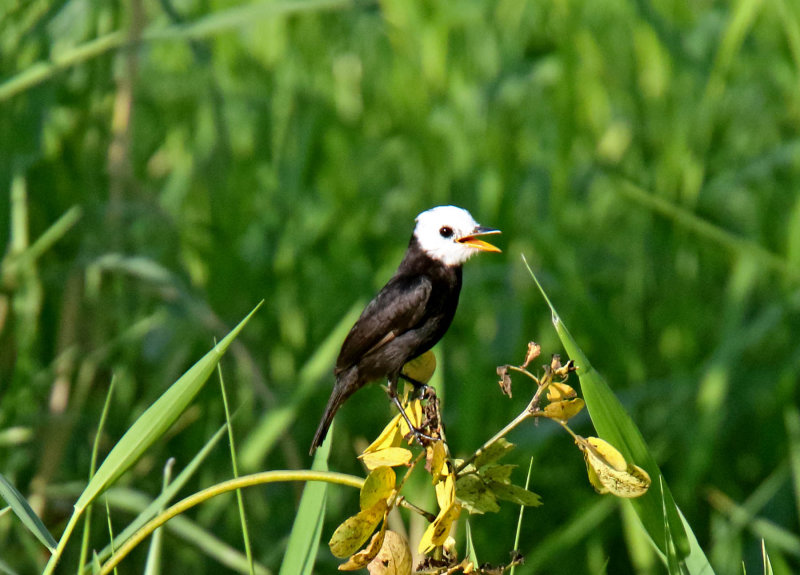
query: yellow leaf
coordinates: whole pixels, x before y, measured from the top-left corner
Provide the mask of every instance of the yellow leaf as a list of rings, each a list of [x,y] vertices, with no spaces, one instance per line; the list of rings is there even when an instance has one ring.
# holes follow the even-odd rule
[[[627,462],[619,451],[603,440],[595,437],[584,438],[578,438],[578,445],[584,453],[590,482],[599,493],[609,493],[622,498],[634,498],[643,495],[648,489],[651,483],[651,479],[645,470],[638,466]]]
[[[397,414],[383,430],[376,440],[364,450],[364,453],[369,453],[392,447],[396,447],[400,445],[404,435],[400,430],[400,422],[402,418],[402,414]]]
[[[440,481],[441,475],[447,472],[447,468],[445,464],[447,460],[447,452],[443,441],[439,440],[434,442],[426,447],[426,468],[432,476],[432,482],[435,484]]]
[[[416,358],[406,363],[401,370],[403,374],[416,382],[423,384],[427,384],[430,380],[436,368],[436,359],[434,353],[429,350]]]
[[[337,527],[329,542],[329,547],[333,555],[339,558],[348,557],[357,551],[367,540],[374,531],[387,509],[386,501],[380,500],[374,505],[349,518]]]
[[[429,525],[419,543],[418,550],[421,554],[426,554],[433,550],[435,547],[443,545],[449,535],[453,522],[460,516],[461,506],[455,503],[442,510],[433,522]]]
[[[566,421],[570,419],[576,415],[584,408],[585,404],[582,399],[577,397],[572,399],[553,401],[545,406],[544,412],[546,417],[557,420]]]
[[[554,381],[548,386],[547,395],[548,401],[552,402],[567,399],[577,398],[577,393],[572,387],[565,383]]]
[[[390,467],[384,466],[373,469],[368,475],[360,492],[360,506],[362,510],[371,507],[381,500],[387,500],[394,490],[396,482],[396,474]]]
[[[445,509],[453,504],[455,500],[455,476],[452,470],[444,477],[444,479],[435,485],[435,490],[438,504],[440,509]]]
[[[623,471],[627,468],[627,463],[622,454],[613,446],[604,440],[596,437],[589,437],[584,440],[592,447],[587,450],[603,460],[605,464],[610,466],[617,471]]]
[[[590,483],[598,494],[605,494],[609,493],[608,489],[603,485],[593,467],[589,464],[587,458],[587,472]]]
[[[379,467],[384,466],[393,467],[408,464],[412,458],[412,451],[401,447],[392,447],[374,452],[361,454],[359,457],[368,469],[373,470]]]
[[[341,571],[352,571],[365,568],[374,559],[381,549],[384,543],[386,528],[386,516],[389,510],[385,511],[381,528],[379,532],[373,535],[368,545],[362,550],[350,556],[349,560],[337,568]]]
[[[370,575],[411,575],[412,571],[412,557],[410,548],[408,543],[402,535],[388,529],[385,534],[383,545],[377,555],[370,563],[367,567]]]

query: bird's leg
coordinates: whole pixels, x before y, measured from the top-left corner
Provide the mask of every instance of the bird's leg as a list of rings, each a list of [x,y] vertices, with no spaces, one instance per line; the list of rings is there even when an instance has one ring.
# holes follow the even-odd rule
[[[423,399],[425,396],[429,387],[426,383],[421,382],[401,372],[398,376],[412,385],[419,399]]]
[[[389,384],[387,390],[388,395],[399,411],[409,428],[416,438],[420,445],[425,445],[423,439],[427,441],[435,441],[435,439],[422,431],[421,429],[416,427],[411,421],[401,403],[398,396],[397,389],[397,376],[389,378]]]

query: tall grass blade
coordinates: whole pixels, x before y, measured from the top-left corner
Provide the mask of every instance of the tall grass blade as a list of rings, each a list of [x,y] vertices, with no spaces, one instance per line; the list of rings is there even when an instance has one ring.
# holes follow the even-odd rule
[[[235,477],[239,477],[234,433],[232,427],[232,422],[222,370],[218,363],[217,368],[220,384],[223,403],[227,426],[231,459],[233,475]],[[254,575],[254,563],[249,532],[247,522],[242,490],[236,490],[237,503],[239,510],[240,520],[245,551],[248,561],[250,575]]]
[[[110,452],[75,505],[76,512],[82,512],[88,504],[113,483],[158,439],[162,436],[188,405],[200,390],[229,346],[262,304],[258,304],[227,336],[173,384],[168,388],[166,392],[141,415],[128,430]]]
[[[90,464],[89,479],[91,479],[95,473],[101,436],[106,422],[115,386],[116,378],[112,377],[101,414],[92,449]],[[84,527],[78,566],[79,573],[83,570],[88,554],[91,526],[92,505],[87,507],[87,509],[84,520]]]
[[[290,535],[283,561],[278,575],[312,575],[320,540],[325,512],[327,493],[327,482],[308,482],[305,486]],[[333,432],[333,425],[320,449],[316,452],[312,466],[312,470],[321,471],[328,471],[328,459]]]
[[[114,543],[113,545],[114,538],[114,534],[109,504],[108,497],[104,497],[104,501],[107,520],[107,524],[109,536],[109,540],[112,548],[112,554],[114,551]],[[117,575],[116,567],[114,570],[115,575]]]
[[[761,544],[762,555],[763,561],[763,571],[764,575],[773,575],[773,570],[769,556],[767,552],[764,539],[762,539]]]
[[[521,504],[520,508],[514,542],[514,550],[519,552],[519,544],[524,512],[525,506]],[[529,487],[529,483],[532,471],[533,457],[530,458],[528,473],[526,477],[525,487],[526,491]],[[516,565],[512,565],[510,572],[510,575],[515,575]],[[468,552],[471,545],[471,540],[468,540]],[[467,524],[467,532],[469,535],[469,524]]]
[[[473,565],[476,569],[480,564],[477,555],[474,543],[472,537],[471,528],[468,518],[465,522],[465,535],[466,545],[465,556]],[[512,567],[511,571],[511,575],[513,575],[515,567]],[[515,544],[515,549],[517,548],[518,540]]]
[[[52,552],[56,549],[57,543],[53,537],[33,510],[21,493],[0,473],[0,496],[5,500],[27,529],[36,536],[39,541]]]
[[[686,535],[691,530],[680,514],[665,480],[662,475],[639,430],[599,373],[594,369],[563,323],[532,270],[523,256],[524,263],[551,310],[552,320],[560,339],[570,358],[574,360],[579,369],[581,388],[590,417],[600,437],[610,442],[630,461],[642,467],[649,473],[654,485],[663,484],[663,500],[658,490],[652,488],[644,495],[630,501],[649,536],[664,556],[668,553],[664,532],[665,525],[669,526],[669,532],[677,554],[692,574],[714,572],[693,536]]]
[[[67,524],[55,550],[43,571],[44,575],[52,574],[78,521],[88,505],[100,494],[116,481],[174,422],[200,390],[229,346],[239,334],[253,315],[262,306],[263,300],[218,344],[173,384],[168,388],[166,392],[139,417],[110,452],[75,504],[75,509]]]
[[[144,571],[144,575],[158,575],[161,571],[161,554],[163,546],[164,528],[162,527],[155,530],[151,539]],[[162,487],[162,493],[167,490],[171,481],[172,472],[175,462],[175,458],[169,458],[164,467]],[[163,511],[166,507],[166,501],[164,503],[159,511]],[[115,544],[112,539],[111,544],[112,550]],[[108,501],[108,496],[105,500]]]

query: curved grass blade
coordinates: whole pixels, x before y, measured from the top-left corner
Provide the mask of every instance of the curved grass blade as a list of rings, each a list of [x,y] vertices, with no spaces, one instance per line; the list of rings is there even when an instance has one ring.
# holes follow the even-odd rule
[[[208,455],[217,444],[226,434],[227,424],[223,424],[174,480],[161,492],[159,496],[141,509],[136,509],[139,513],[136,518],[121,532],[116,537],[113,544],[118,547],[164,508],[186,484],[194,475]],[[100,560],[106,560],[111,554],[111,547],[110,543],[97,554]]]
[[[711,566],[677,507],[665,480],[640,431],[602,377],[592,366],[565,326],[523,255],[525,265],[551,310],[552,320],[561,341],[570,358],[578,365],[581,388],[590,417],[600,437],[610,442],[629,460],[644,468],[653,480],[653,485],[663,484],[663,501],[658,489],[650,489],[645,495],[629,501],[648,534],[663,556],[667,557],[669,541],[664,536],[665,525],[669,530],[669,537],[674,545],[676,554],[684,563],[690,573],[713,573]]]
[[[320,540],[326,506],[327,490],[328,483],[323,482],[310,482],[305,485],[281,567],[278,575],[312,575]],[[328,471],[328,457],[333,434],[333,424],[327,437],[316,453],[312,465],[312,470]]]
[[[0,497],[3,498],[29,531],[35,535],[52,553],[56,549],[57,543],[53,537],[19,491],[0,473]]]

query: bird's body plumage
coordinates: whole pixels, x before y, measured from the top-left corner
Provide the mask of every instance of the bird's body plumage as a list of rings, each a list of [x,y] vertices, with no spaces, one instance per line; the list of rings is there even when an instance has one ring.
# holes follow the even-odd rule
[[[462,283],[462,263],[476,250],[497,251],[499,250],[472,237],[489,231],[479,227],[463,209],[447,206],[446,209],[458,210],[469,216],[469,230],[463,232],[453,240],[457,242],[471,240],[479,247],[458,246],[463,252],[446,253],[442,255],[431,249],[430,234],[422,234],[420,218],[440,208],[421,214],[405,255],[396,273],[366,307],[344,341],[334,369],[336,382],[311,447],[312,452],[320,445],[337,410],[353,393],[368,383],[387,377],[391,388],[395,385],[404,364],[432,348],[441,338],[450,326],[456,312]],[[445,225],[433,228],[444,238],[446,229],[453,236],[453,230]]]

